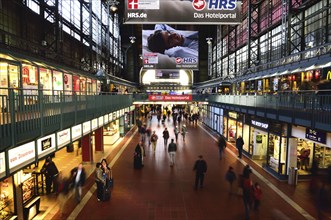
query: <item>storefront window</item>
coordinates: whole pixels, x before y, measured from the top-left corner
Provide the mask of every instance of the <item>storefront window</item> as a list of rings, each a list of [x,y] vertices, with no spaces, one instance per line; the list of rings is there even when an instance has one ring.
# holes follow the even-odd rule
[[[313,152],[314,144],[313,142],[302,139],[299,138],[297,144],[298,142],[297,149],[297,166],[299,170],[299,174],[302,175],[306,175],[311,173],[309,172],[312,164],[312,162],[311,152]],[[321,151],[317,150],[314,152],[318,153],[314,156],[317,157],[317,154]]]
[[[244,143],[243,150],[247,152],[251,155],[252,155],[253,143],[252,138],[249,137],[250,133],[249,132],[249,125],[244,124],[243,129],[243,137],[242,135],[245,145]],[[253,126],[252,129],[254,129]],[[251,140],[251,142],[248,141]]]
[[[72,75],[67,73],[64,73],[64,89],[65,95],[72,95],[73,86],[72,81]]]
[[[86,78],[84,77],[80,77],[80,81],[81,95],[85,95],[86,93]]]
[[[0,91],[0,95],[8,95],[8,90],[7,88],[9,87],[8,82],[8,64],[4,62],[0,62],[0,87],[1,87]]]
[[[14,186],[13,185],[12,178],[10,177],[0,182],[0,219],[10,219],[11,216],[13,216],[14,210],[14,194],[13,190]]]
[[[74,91],[76,95],[80,95],[80,77],[76,75],[74,75],[73,78],[73,91]]]
[[[86,81],[86,87],[87,93],[88,95],[92,95],[93,93],[92,84],[92,80],[89,78],[87,78]]]
[[[53,85],[54,93],[55,95],[59,95],[63,90],[63,73],[58,71],[53,71]]]
[[[20,87],[19,82],[20,79],[19,74],[19,70],[18,66],[12,65],[8,65],[9,84],[9,87],[12,88],[18,88]]]
[[[229,141],[229,138],[227,134],[228,132],[228,128],[227,123],[228,125],[227,121],[227,117],[223,117],[223,134]]]
[[[23,64],[22,67],[22,75],[23,91],[25,95],[38,95],[38,71],[37,67],[30,65]]]
[[[92,80],[92,90],[91,90],[93,94],[98,94],[101,92],[97,93],[97,80]]]
[[[286,145],[287,145],[286,141],[286,137],[281,137],[277,135],[271,134],[269,134],[269,141],[268,160],[268,165],[278,173],[285,174],[285,168],[286,150]]]
[[[50,70],[48,69],[40,68],[40,86],[43,90],[43,93],[47,95],[51,95],[52,93],[52,75]]]
[[[318,168],[328,168],[331,164],[331,148],[328,147],[323,145],[317,144],[315,144],[315,157],[317,161],[316,161],[318,164]],[[310,159],[309,161],[311,166],[312,162]]]

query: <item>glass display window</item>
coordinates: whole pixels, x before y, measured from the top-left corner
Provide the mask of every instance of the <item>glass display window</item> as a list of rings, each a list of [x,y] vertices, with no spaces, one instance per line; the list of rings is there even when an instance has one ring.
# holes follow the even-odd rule
[[[86,80],[86,87],[87,93],[88,95],[92,95],[93,94],[92,83],[92,79],[88,78]]]
[[[232,142],[234,143],[236,139],[237,132],[237,128],[236,124],[237,124],[236,122],[238,121],[230,119],[228,121],[228,133],[227,138],[228,136],[228,141]]]
[[[23,91],[25,95],[38,95],[38,69],[37,67],[32,65],[22,64],[22,77]]]
[[[7,88],[9,87],[8,82],[8,63],[4,62],[0,62],[0,87],[1,87],[0,91],[0,95],[8,95],[8,90]]]
[[[228,125],[227,121],[227,117],[223,117],[223,135],[225,138],[226,136],[228,140],[229,138],[227,134],[228,132],[228,128],[227,123]]]
[[[251,142],[249,141],[253,139],[252,138],[251,136],[250,138],[250,126],[245,124],[244,124],[243,129],[243,137],[242,135],[245,145],[244,143],[243,150],[247,152],[251,155],[252,155],[253,144],[252,140]],[[253,126],[251,129],[254,129]]]
[[[315,149],[314,153],[316,161],[318,165],[318,168],[322,169],[329,168],[327,167],[331,166],[331,148],[323,145],[317,144],[315,144]]]
[[[53,84],[54,94],[58,94],[63,91],[63,73],[58,71],[53,71]]]
[[[268,144],[269,142],[268,149],[268,163],[269,167],[270,167],[278,173],[283,174],[285,174],[286,153],[286,149],[287,145],[286,137],[282,137],[274,134],[269,133],[269,139]]]
[[[64,85],[64,91],[65,95],[72,95],[73,87],[73,76],[71,74],[65,73],[64,73],[63,81]]]
[[[97,93],[97,80],[92,79],[92,85],[91,92],[94,94],[99,94],[100,92]]]
[[[43,93],[47,95],[51,95],[52,93],[52,75],[51,70],[43,68],[41,68],[39,69],[40,73],[40,86],[43,90]]]
[[[0,219],[10,219],[11,216],[13,216],[15,210],[14,205],[14,198],[13,185],[12,178],[10,177],[0,182]]]
[[[19,81],[20,83],[19,68],[18,66],[9,64],[8,67],[9,84],[9,87],[12,88],[19,88],[20,86]]]
[[[76,75],[73,75],[73,91],[78,95],[80,95],[80,77]]]
[[[85,95],[87,91],[86,84],[86,80],[87,82],[86,77],[80,77],[80,89],[81,95]]]

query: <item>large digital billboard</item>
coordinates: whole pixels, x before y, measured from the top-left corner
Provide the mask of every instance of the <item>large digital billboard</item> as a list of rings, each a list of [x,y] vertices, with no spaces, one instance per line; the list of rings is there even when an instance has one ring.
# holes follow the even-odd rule
[[[199,48],[198,31],[180,30],[174,28],[168,25],[164,24],[157,24],[148,27],[144,26],[142,32],[142,46],[143,68],[146,69],[186,69],[197,70],[199,66],[198,67],[199,55]]]
[[[154,24],[158,23],[177,24],[207,24],[205,25],[215,24],[232,25],[241,23],[241,1],[233,0],[125,0],[124,23],[131,24]]]

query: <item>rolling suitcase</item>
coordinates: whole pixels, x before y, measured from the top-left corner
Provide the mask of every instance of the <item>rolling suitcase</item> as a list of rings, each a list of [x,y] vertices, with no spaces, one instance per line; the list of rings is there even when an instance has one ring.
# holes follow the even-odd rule
[[[111,197],[111,192],[109,188],[110,187],[104,187],[103,190],[102,201],[109,201]]]

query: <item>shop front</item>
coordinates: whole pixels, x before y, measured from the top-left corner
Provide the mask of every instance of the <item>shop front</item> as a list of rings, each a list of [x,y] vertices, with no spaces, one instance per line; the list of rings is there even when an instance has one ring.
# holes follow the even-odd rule
[[[331,134],[323,131],[307,128],[300,126],[292,126],[292,136],[294,140],[291,147],[295,150],[296,154],[294,154],[292,160],[296,162],[296,166],[298,170],[299,175],[302,176],[316,174],[323,172],[331,165]]]
[[[243,136],[243,114],[238,113],[234,112],[227,112],[228,117],[224,117],[223,121],[223,125],[224,131],[223,129],[223,134],[227,139],[229,142],[234,143],[239,135],[242,136]]]

